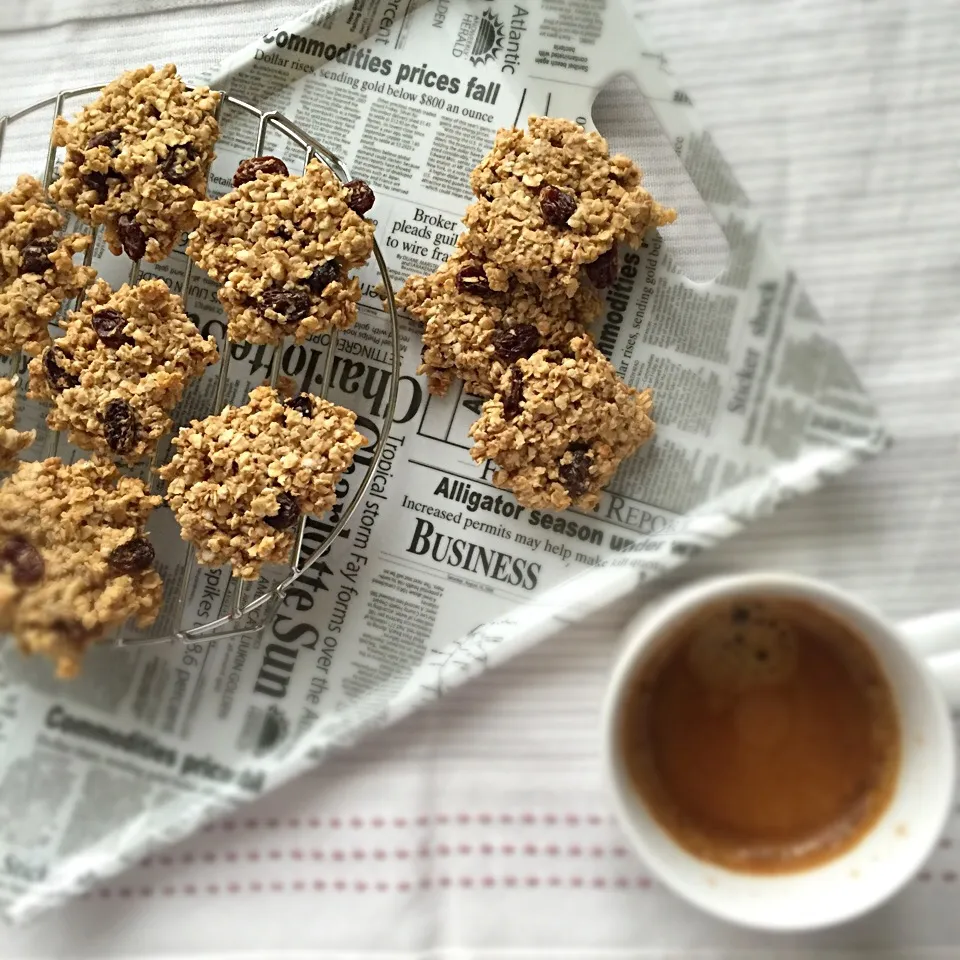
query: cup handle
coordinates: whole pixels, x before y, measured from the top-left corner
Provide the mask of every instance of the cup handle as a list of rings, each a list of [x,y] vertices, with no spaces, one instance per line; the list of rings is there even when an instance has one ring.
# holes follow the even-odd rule
[[[925,658],[928,666],[934,674],[952,708],[960,710],[960,608],[936,613],[900,623],[900,628],[914,650]]]

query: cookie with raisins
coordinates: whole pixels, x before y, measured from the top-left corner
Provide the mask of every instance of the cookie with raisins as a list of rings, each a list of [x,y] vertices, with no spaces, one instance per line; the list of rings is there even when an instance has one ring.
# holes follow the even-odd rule
[[[530,116],[527,130],[506,128],[497,132],[493,147],[471,174],[471,187],[477,199],[466,211],[464,245],[471,253],[497,266],[487,272],[495,289],[503,289],[511,276],[551,293],[559,290],[572,297],[586,280],[600,289],[615,282],[617,274],[617,244],[639,246],[645,231],[674,221],[676,213],[659,205],[641,185],[641,170],[625,155],[610,156],[606,141],[597,132],[588,132],[571,121],[559,118]]]
[[[172,429],[171,413],[189,382],[219,358],[215,340],[202,334],[184,310],[182,299],[161,280],[149,280],[114,291],[102,278],[92,285],[80,309],[70,314],[63,335],[30,362],[30,396],[53,404],[46,421],[51,429],[68,431],[69,440],[83,449],[131,463],[152,455],[160,438]]]
[[[519,503],[526,507],[559,510],[574,506],[592,510],[622,461],[650,439],[654,431],[651,390],[638,391],[622,382],[612,364],[598,351],[590,337],[574,338],[564,350],[540,350],[528,358],[521,358],[503,374],[496,395],[484,403],[479,420],[469,430],[474,443],[470,456],[476,461],[493,460],[498,469],[492,478],[496,486],[512,490]]]
[[[96,100],[84,107],[72,121],[58,116],[53,131],[54,145],[67,148],[58,179],[50,186],[50,196],[60,207],[72,211],[84,222],[105,228],[105,240],[114,255],[126,254],[131,260],[159,261],[169,256],[183,234],[195,225],[194,202],[205,197],[208,175],[219,130],[216,115],[220,94],[205,87],[188,88],[171,63],[156,71],[152,66],[128,71],[104,87]]]
[[[298,343],[322,331],[347,328],[354,322],[361,293],[359,281],[349,271],[363,265],[372,254],[375,224],[364,217],[374,202],[373,191],[362,181],[341,182],[319,159],[311,160],[302,176],[292,176],[278,157],[255,157],[241,162],[234,179],[236,189],[218,199],[201,202],[196,208],[200,223],[187,242],[187,254],[220,285],[218,297],[227,314],[229,340],[273,345],[290,336]]]
[[[266,384],[253,390],[246,405],[226,407],[222,412],[191,423],[172,441],[177,453],[158,473],[167,481],[167,500],[181,528],[181,538],[194,544],[200,565],[232,564],[232,576],[256,580],[264,563],[284,563],[289,559],[299,519],[304,514],[321,515],[336,502],[336,488],[342,474],[351,466],[355,452],[367,442],[355,429],[355,413],[309,393],[286,398]]]
[[[162,602],[163,584],[154,564],[154,550],[145,529],[151,511],[161,503],[161,497],[150,495],[141,480],[121,476],[113,465],[103,460],[80,460],[68,466],[56,457],[42,461],[21,464],[15,473],[0,485],[0,630],[10,633],[23,653],[43,655],[55,661],[57,677],[68,678],[78,674],[84,651],[132,617],[141,628],[155,620]]]
[[[601,312],[600,296],[585,286],[572,297],[543,294],[537,287],[511,280],[504,291],[493,290],[488,281],[484,263],[459,250],[431,276],[412,275],[397,295],[397,303],[425,325],[419,374],[427,376],[430,393],[443,396],[454,378],[462,379],[466,392],[485,397],[492,396],[505,370],[522,357],[528,357],[543,347],[564,347],[572,338],[582,334]]]
[[[22,174],[11,191],[0,195],[0,354],[8,355],[19,349],[34,355],[50,343],[49,325],[56,317],[64,301],[78,295],[96,277],[95,269],[74,263],[75,255],[88,249],[92,237],[79,234],[59,235],[65,224],[64,218],[46,199],[41,182],[32,177]]]

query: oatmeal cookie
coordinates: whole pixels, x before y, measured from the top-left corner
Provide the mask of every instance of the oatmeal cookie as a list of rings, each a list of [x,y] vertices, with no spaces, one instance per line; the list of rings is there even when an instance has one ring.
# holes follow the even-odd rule
[[[184,310],[182,300],[161,280],[143,281],[134,286],[124,285],[115,293],[103,278],[92,285],[80,309],[70,314],[64,335],[29,363],[30,397],[49,401],[54,405],[46,420],[51,429],[68,430],[70,441],[81,448],[132,463],[152,454],[160,438],[172,428],[169,413],[179,401],[186,385],[219,357],[214,337],[204,338]]]
[[[589,132],[567,119],[530,116],[529,132],[511,128],[499,130],[492,150],[471,174],[471,186],[477,198],[463,217],[468,230],[463,239],[467,249],[499,266],[500,271],[487,271],[494,289],[505,289],[510,275],[548,291],[561,290],[572,297],[586,276],[597,286],[610,285],[616,278],[616,243],[638,246],[646,230],[672,222],[676,212],[661,207],[640,184],[642,172],[624,155],[609,156],[607,143],[597,132]]]
[[[608,360],[598,352],[589,336],[572,340],[565,351],[540,350],[529,358],[520,359],[503,375],[496,395],[484,403],[480,418],[469,430],[475,444],[470,453],[474,461],[493,460],[499,468],[493,477],[496,486],[512,490],[520,504],[528,507],[561,510],[574,506],[593,509],[599,502],[599,495],[623,459],[634,452],[653,435],[654,425],[650,417],[653,396],[648,389],[640,392],[623,383]]]
[[[220,94],[201,86],[190,91],[176,73],[176,66],[169,64],[157,71],[151,66],[126,72],[102,89],[99,99],[82,109],[72,123],[59,116],[54,123],[53,143],[67,148],[60,175],[50,188],[52,200],[87,223],[104,226],[107,245],[114,254],[126,253],[129,259],[156,262],[168,257],[183,233],[195,226],[194,202],[206,196],[207,178],[219,129],[215,114]]]
[[[73,256],[89,248],[91,237],[78,234],[58,236],[64,225],[64,218],[46,199],[41,183],[33,177],[21,175],[12,190],[0,196],[0,353],[8,355],[20,349],[36,355],[50,340],[48,329],[64,301],[80,294],[96,275],[94,268],[74,264]]]
[[[141,480],[123,477],[106,461],[79,461],[69,466],[56,458],[23,464],[0,487],[0,629],[12,634],[23,653],[42,654],[54,660],[58,678],[76,676],[85,649],[132,616],[141,627],[155,620],[162,601],[162,579],[153,567],[154,550],[143,531],[152,509],[160,504],[162,498],[150,496]]]
[[[157,472],[168,482],[167,500],[180,525],[182,538],[195,544],[199,564],[216,566],[231,563],[233,576],[256,580],[264,563],[288,561],[300,514],[320,514],[332,507],[336,499],[335,489],[342,473],[350,467],[355,451],[367,442],[354,428],[356,414],[317,397],[302,393],[286,400],[268,385],[254,388],[245,406],[227,406],[222,413],[189,424],[173,442],[177,450],[170,463]]]
[[[233,181],[237,189],[216,200],[196,204],[199,225],[189,238],[186,253],[220,285],[218,296],[228,315],[228,336],[230,340],[274,345],[287,336],[299,341],[331,328],[344,329],[354,322],[361,293],[358,280],[347,272],[364,264],[372,252],[375,224],[363,216],[373,204],[373,192],[362,180],[342,184],[321,161],[313,159],[302,176],[290,176],[281,159],[259,156],[242,162]]]
[[[7,472],[14,470],[17,466],[19,453],[35,441],[36,431],[19,431],[15,429],[17,398],[17,387],[13,379],[0,377],[0,471]]]
[[[522,357],[528,357],[542,347],[562,347],[584,330],[601,312],[601,299],[592,289],[583,286],[572,298],[545,294],[537,288],[511,279],[504,291],[492,291],[483,263],[458,250],[443,266],[429,276],[412,275],[397,295],[397,302],[425,325],[419,374],[427,376],[430,393],[444,395],[455,376],[463,380],[466,392],[486,397],[492,396],[506,368]]]

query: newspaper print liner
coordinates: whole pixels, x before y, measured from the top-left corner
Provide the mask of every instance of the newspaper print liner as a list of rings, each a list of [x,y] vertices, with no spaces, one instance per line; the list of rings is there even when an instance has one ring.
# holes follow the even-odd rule
[[[612,3],[529,10],[501,0],[399,9],[395,18],[379,17],[375,0],[323,6],[270,32],[230,58],[208,83],[264,109],[282,108],[332,149],[376,190],[378,229],[395,285],[412,272],[428,273],[452,249],[467,192],[466,175],[492,141],[494,130],[540,112],[587,122],[595,95],[613,75],[633,76],[666,133],[641,144],[634,158],[652,175],[677,153],[731,246],[730,264],[714,281],[696,284],[680,274],[669,228],[623,256],[620,276],[594,334],[628,382],[654,387],[658,438],[621,468],[595,514],[522,511],[468,460],[466,429],[476,416],[469,397],[429,398],[417,376],[417,330],[407,327],[396,419],[357,514],[319,565],[288,592],[269,636],[130,651],[99,650],[71,687],[55,687],[28,663],[3,653],[18,703],[17,719],[5,721],[9,747],[0,785],[9,826],[2,853],[20,866],[2,894],[4,914],[24,921],[284,781],[548,636],[561,626],[658,577],[773,509],[880,452],[888,439],[867,397],[790,270],[770,247],[759,221],[660,54],[642,48],[623,10]],[[338,350],[329,394],[375,425],[391,376],[378,350],[375,279],[365,271],[359,321]],[[196,574],[183,623],[192,623],[229,603],[223,570]],[[322,353],[309,345],[285,357],[285,372],[312,384]],[[237,348],[233,364],[256,383],[264,374],[262,352]],[[226,128],[217,152],[237,151],[246,131]],[[198,296],[201,329],[223,319]],[[95,806],[103,790],[126,797],[123,808]],[[669,190],[653,182],[654,193],[680,210]]]

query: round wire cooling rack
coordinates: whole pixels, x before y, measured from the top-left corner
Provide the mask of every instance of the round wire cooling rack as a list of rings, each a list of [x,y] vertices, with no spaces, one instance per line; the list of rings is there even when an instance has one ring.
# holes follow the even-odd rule
[[[192,643],[260,634],[272,621],[288,589],[326,553],[352,517],[370,486],[394,420],[399,383],[399,334],[397,312],[388,270],[379,245],[374,241],[374,257],[379,271],[390,340],[389,383],[378,437],[368,461],[365,475],[347,500],[339,506],[339,514],[315,549],[304,554],[307,515],[300,517],[289,562],[277,576],[246,582],[233,577],[223,596],[220,616],[185,629],[182,625],[190,597],[195,591],[200,573],[192,546],[184,544],[179,559],[171,562],[179,577],[165,579],[165,602],[157,622],[166,625],[166,630],[152,636],[141,631],[123,632],[113,641],[119,646],[130,647],[173,642]],[[340,158],[278,111],[264,112],[249,103],[221,92],[215,116],[220,123],[225,106],[239,111],[240,126],[257,128],[248,157],[262,155],[269,135],[274,134],[303,151],[303,170],[314,157],[320,159],[343,183],[352,179]],[[57,167],[57,150],[52,141],[52,122],[63,113],[68,102],[95,95],[103,88],[99,85],[65,91],[8,116],[0,117],[0,160],[14,124],[35,120],[47,107],[53,109],[42,183],[45,190],[51,185]],[[221,411],[226,398],[232,355],[224,323],[213,403],[208,413]],[[325,350],[320,391],[310,391],[325,398],[329,393],[337,350],[337,330],[330,329]],[[286,340],[274,347],[268,363],[270,385],[276,387],[281,377]],[[166,262],[179,255],[185,259],[180,296],[188,313],[194,264],[176,250]],[[57,455],[61,433],[45,429],[47,433],[39,440],[45,457]],[[94,228],[83,262],[90,267],[95,261],[99,228]],[[15,377],[21,377],[25,359],[18,353],[8,359]],[[133,285],[141,278],[140,262],[134,262],[126,281]],[[158,464],[157,454],[144,470],[155,489],[156,478],[152,471]],[[82,293],[71,305],[77,310],[84,297]],[[89,232],[89,228],[77,222],[75,229]]]

